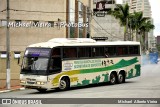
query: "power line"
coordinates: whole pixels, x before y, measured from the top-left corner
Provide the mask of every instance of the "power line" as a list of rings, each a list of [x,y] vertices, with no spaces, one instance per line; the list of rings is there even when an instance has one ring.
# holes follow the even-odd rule
[[[100,28],[113,37],[121,39],[124,39],[113,35],[110,33],[105,29],[96,21],[94,17],[93,18],[97,24],[98,24]]]
[[[111,35],[106,35],[106,33],[102,32],[102,29],[104,32],[104,29],[98,28],[96,28],[93,24],[92,26],[94,30],[94,32],[98,33],[101,32],[101,34],[105,34],[106,37],[107,36],[108,36],[112,38],[111,41],[113,38],[113,36]],[[118,38],[117,36],[116,38]],[[100,30],[99,31],[99,29],[100,29]],[[121,39],[122,39],[122,38],[121,37]]]
[[[10,9],[8,10],[16,11],[29,12],[37,13],[35,12],[40,13],[78,13],[76,12],[64,12],[62,11],[58,12],[54,12],[42,11],[36,11],[26,10],[14,9]],[[5,9],[1,11],[0,12],[3,12],[7,10]],[[86,12],[86,14],[90,14],[92,13]],[[72,10],[73,10],[73,9],[72,8]],[[75,10],[74,9],[74,11],[75,11]]]

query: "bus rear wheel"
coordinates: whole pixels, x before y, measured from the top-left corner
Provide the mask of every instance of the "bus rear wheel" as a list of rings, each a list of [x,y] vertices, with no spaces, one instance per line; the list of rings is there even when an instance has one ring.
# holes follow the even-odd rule
[[[65,90],[69,89],[70,86],[69,81],[67,78],[62,78],[60,81],[59,89],[61,90]]]
[[[116,83],[117,78],[115,73],[111,73],[110,78],[110,84],[113,85]]]
[[[118,75],[118,83],[120,84],[125,82],[125,76],[121,71]]]

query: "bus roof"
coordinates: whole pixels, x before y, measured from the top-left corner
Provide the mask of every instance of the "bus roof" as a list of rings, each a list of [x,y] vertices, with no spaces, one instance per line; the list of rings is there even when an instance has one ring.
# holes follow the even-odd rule
[[[38,43],[27,46],[30,47],[40,47],[47,48],[51,48],[59,46],[100,46],[105,45],[103,46],[107,45],[105,46],[110,45],[140,45],[140,42],[130,41],[96,41],[92,39],[88,38],[56,38],[52,39],[46,42]]]

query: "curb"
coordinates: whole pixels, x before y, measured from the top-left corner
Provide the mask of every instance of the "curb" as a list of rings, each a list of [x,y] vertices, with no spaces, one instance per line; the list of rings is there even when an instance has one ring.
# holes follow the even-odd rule
[[[0,91],[0,93],[5,93],[15,91],[21,90],[25,90],[25,88],[23,86],[22,88],[12,89],[8,90],[4,90]]]

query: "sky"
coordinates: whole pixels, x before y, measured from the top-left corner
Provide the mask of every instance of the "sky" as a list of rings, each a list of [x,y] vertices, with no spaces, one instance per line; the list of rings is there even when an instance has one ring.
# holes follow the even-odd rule
[[[160,35],[160,11],[159,13],[160,9],[160,0],[149,0],[151,6],[152,16],[154,23],[155,27],[154,32],[154,36]],[[121,4],[122,2],[122,0],[116,0],[118,1],[116,2]]]

